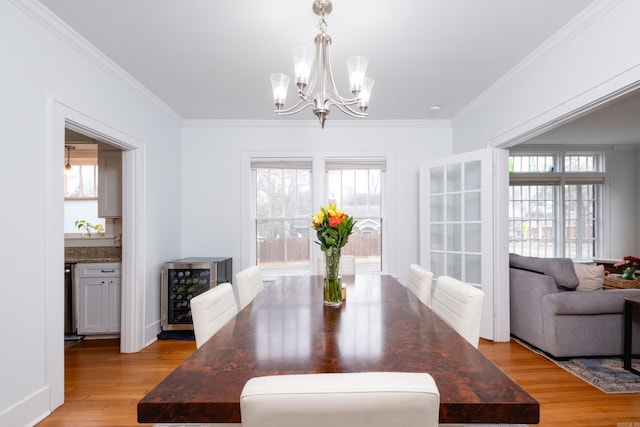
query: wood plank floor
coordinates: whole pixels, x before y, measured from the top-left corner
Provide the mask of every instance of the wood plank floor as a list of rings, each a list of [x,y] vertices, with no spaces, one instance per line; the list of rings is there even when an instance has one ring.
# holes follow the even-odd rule
[[[37,426],[91,427],[96,426],[113,427],[138,425],[136,418],[136,404],[143,396],[195,350],[195,343],[191,341],[161,340],[136,354],[120,354],[117,340],[94,340],[84,342],[65,350],[65,403]],[[541,403],[541,419],[540,426],[551,427],[561,426],[640,427],[640,393],[630,394],[606,394],[573,376],[542,357],[515,343],[495,343],[482,340],[478,349]]]

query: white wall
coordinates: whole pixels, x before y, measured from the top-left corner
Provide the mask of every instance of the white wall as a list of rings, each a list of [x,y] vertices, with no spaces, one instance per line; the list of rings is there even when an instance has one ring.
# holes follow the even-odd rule
[[[137,140],[144,146],[146,155],[146,198],[143,202],[146,214],[138,227],[146,227],[145,282],[131,285],[145,288],[146,299],[138,308],[145,311],[147,323],[159,320],[159,271],[162,260],[179,255],[181,210],[174,200],[180,200],[180,124],[176,117],[148,98],[140,96],[117,75],[99,68],[89,56],[70,44],[64,34],[54,35],[44,23],[38,22],[30,15],[41,9],[39,3],[26,0],[22,2],[0,1],[0,54],[4,60],[0,72],[0,156],[4,160],[0,173],[0,194],[2,218],[0,222],[0,265],[3,275],[0,287],[4,303],[0,315],[3,343],[0,361],[0,425],[11,426],[30,425],[46,415],[60,403],[63,365],[63,194],[61,186],[64,161],[63,128],[52,130],[54,104],[59,103]]]
[[[636,48],[640,36],[640,27],[637,22],[640,15],[640,2],[636,0],[596,0],[587,10],[486,91],[453,120],[453,149],[456,154],[490,146],[507,146],[526,141],[527,137],[537,135],[587,111],[594,106],[640,87],[640,49]],[[622,229],[636,223],[640,209],[640,196],[637,191],[639,179],[637,168],[632,166],[633,158],[638,165],[638,148],[628,147],[625,155],[619,147],[611,153],[610,172],[611,205],[607,207],[611,226],[609,246],[605,250],[614,258],[640,253],[639,229],[629,233]],[[628,187],[635,183],[635,191]]]
[[[640,178],[638,158],[640,157],[640,145],[613,146],[611,151],[607,151],[607,179],[605,184],[610,192],[611,196],[609,205],[605,207],[605,215],[611,219],[608,223],[609,229],[604,232],[609,235],[609,250],[607,258],[614,259],[621,259],[625,256],[640,256],[640,240],[638,236],[638,216],[640,200],[640,194],[639,190]]]
[[[394,195],[396,203],[388,208],[397,219],[393,234],[395,253],[384,255],[393,257],[396,271],[387,272],[398,276],[404,281],[410,263],[419,262],[418,197],[418,172],[420,163],[425,159],[451,154],[451,132],[448,124],[404,123],[387,124],[383,123],[333,120],[329,118],[325,129],[321,129],[316,120],[292,123],[283,121],[268,124],[244,123],[189,122],[183,129],[182,167],[183,171],[183,251],[185,256],[232,256],[235,273],[252,261],[242,259],[242,228],[241,215],[242,197],[248,197],[249,188],[242,188],[242,153],[272,151],[344,152],[349,153],[380,150],[392,152],[394,160],[395,181],[387,190]]]
[[[640,51],[637,47],[637,42],[640,38],[640,27],[637,20],[640,15],[640,3],[636,0],[597,0],[565,29],[534,52],[516,68],[512,70],[454,119],[453,123],[454,153],[465,152],[484,147],[489,143],[498,144],[514,140],[544,127],[559,125],[564,118],[613,93],[637,86],[640,81]]]
[[[635,183],[636,207],[636,212],[640,212],[640,193],[636,190],[640,188],[640,167],[636,167],[640,164],[640,144],[636,150],[635,162],[636,168],[635,167],[636,175]],[[640,227],[637,226],[638,222],[637,219],[639,215],[635,215],[635,219],[632,224],[635,228],[636,248],[635,254],[639,254],[640,252]],[[635,255],[633,256],[639,256]]]

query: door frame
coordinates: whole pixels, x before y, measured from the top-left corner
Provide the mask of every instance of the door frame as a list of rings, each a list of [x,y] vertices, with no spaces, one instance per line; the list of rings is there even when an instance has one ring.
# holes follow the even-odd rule
[[[45,204],[47,213],[46,218],[45,255],[47,312],[45,330],[46,376],[49,387],[49,409],[52,411],[64,402],[64,343],[61,338],[64,334],[64,307],[62,267],[64,263],[64,185],[61,165],[65,150],[65,128],[70,129],[117,147],[123,150],[123,211],[121,325],[121,353],[134,353],[144,348],[145,290],[145,229],[142,225],[146,210],[145,183],[145,143],[50,96],[47,101],[47,167],[48,185]]]

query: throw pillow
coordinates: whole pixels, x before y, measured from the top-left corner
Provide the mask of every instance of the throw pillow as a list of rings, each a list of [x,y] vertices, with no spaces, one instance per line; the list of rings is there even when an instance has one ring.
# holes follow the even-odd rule
[[[575,290],[579,283],[578,278],[576,275],[573,261],[569,258],[550,258],[528,257],[521,256],[510,252],[509,257],[509,262],[511,267],[538,272],[549,276],[553,277],[556,282],[557,287],[561,290]]]
[[[601,290],[603,289],[604,273],[604,265],[577,263],[574,264],[575,272],[580,283],[576,289],[578,291],[586,291]]]

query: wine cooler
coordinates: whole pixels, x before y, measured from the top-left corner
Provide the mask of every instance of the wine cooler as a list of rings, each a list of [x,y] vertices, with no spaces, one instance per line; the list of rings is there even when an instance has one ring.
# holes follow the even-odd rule
[[[220,257],[208,258],[186,258],[164,263],[162,271],[161,308],[162,312],[161,325],[163,330],[193,330],[193,325],[189,301],[194,297],[219,284],[232,281],[232,259]]]

